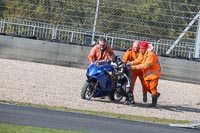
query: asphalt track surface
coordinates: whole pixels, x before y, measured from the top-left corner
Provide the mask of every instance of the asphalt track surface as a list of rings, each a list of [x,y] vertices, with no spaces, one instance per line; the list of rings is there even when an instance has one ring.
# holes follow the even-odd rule
[[[40,108],[12,105],[8,104],[0,103],[0,123],[6,123],[11,124],[31,126],[38,127],[50,128],[66,130],[81,131],[87,131],[93,133],[148,133],[199,133],[200,131],[200,130],[196,129],[192,129],[182,128],[171,127],[167,125],[162,125],[140,122],[125,120],[110,118],[94,116],[95,115],[87,115],[78,113],[59,111],[52,110]]]

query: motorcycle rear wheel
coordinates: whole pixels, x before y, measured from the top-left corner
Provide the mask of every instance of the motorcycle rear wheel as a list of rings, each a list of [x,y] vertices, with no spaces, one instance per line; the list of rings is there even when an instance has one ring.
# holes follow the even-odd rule
[[[114,100],[118,102],[120,102],[122,100],[123,96],[120,94],[116,92],[114,94]]]
[[[82,88],[81,93],[81,98],[84,99],[89,100],[93,97],[94,93],[92,85],[92,83],[85,82]]]

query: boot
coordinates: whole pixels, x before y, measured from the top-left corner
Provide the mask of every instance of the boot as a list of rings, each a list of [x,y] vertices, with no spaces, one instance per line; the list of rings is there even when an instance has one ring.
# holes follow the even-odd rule
[[[135,104],[134,97],[133,93],[131,91],[128,95],[129,99],[129,101],[131,104]]]
[[[134,104],[135,104],[134,98],[134,94],[133,96],[132,92],[128,93],[128,97],[127,95],[125,102],[123,103],[127,105]]]
[[[147,93],[143,93],[143,102],[146,103],[147,101]]]
[[[157,105],[157,100],[160,95],[160,93],[155,94],[157,95],[152,95],[152,104],[149,105],[149,107],[156,107]]]

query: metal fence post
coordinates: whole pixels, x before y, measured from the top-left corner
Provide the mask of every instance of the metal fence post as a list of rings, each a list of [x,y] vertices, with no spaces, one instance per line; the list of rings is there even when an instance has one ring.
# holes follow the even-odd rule
[[[158,55],[158,47],[160,43],[160,40],[156,41],[158,42],[155,42],[154,52]]]
[[[53,25],[52,38],[52,39],[56,39],[57,29],[58,26]]]
[[[113,40],[115,38],[111,37],[112,41],[111,39],[111,48],[113,48],[114,47]]]
[[[198,24],[196,37],[195,48],[194,58],[199,58],[200,44],[200,11],[198,14],[199,18],[198,19]]]
[[[91,43],[93,46],[94,40],[96,29],[96,25],[98,16],[98,12],[99,8],[100,0],[97,0],[97,2],[96,9],[94,22],[93,27],[93,31],[92,36]]]
[[[4,30],[6,22],[6,18],[3,19],[3,20],[1,32],[6,32]]]
[[[33,26],[33,35],[34,37],[35,33],[36,26]]]
[[[72,30],[71,35],[70,42],[73,42],[74,32]]]

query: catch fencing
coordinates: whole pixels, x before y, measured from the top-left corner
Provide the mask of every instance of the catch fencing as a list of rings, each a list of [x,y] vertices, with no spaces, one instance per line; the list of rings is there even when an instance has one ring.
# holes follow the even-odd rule
[[[12,34],[20,36],[34,36],[38,39],[56,41],[64,43],[71,43],[91,46],[98,37],[106,37],[109,43],[113,48],[125,50],[130,47],[134,40],[146,40],[154,45],[156,53],[160,55],[165,54],[178,38],[178,43],[174,46],[172,51],[170,51],[171,56],[177,56],[187,58],[191,58],[195,55],[199,55],[199,44],[197,44],[198,25],[200,2],[198,1],[184,0],[186,1],[178,0],[170,0],[166,1],[160,0],[84,0],[58,0],[36,1],[28,0],[24,1],[20,0],[12,1],[14,0],[0,0],[0,29],[1,33]],[[179,37],[182,33],[183,37]]]
[[[20,37],[32,38],[32,39],[36,38],[42,40],[46,40],[59,42],[69,44],[75,44],[80,45],[91,46],[92,32],[90,31],[86,31],[83,29],[72,29],[74,28],[58,25],[56,26],[51,24],[32,21],[21,20],[17,19],[1,19],[0,22],[0,29],[1,33],[5,33],[8,35],[14,35]],[[164,40],[166,39],[154,40],[154,39],[136,36],[128,36],[117,34],[112,34],[96,33],[94,38],[105,37],[112,48],[119,50],[125,50],[131,46],[134,40],[146,40],[150,43],[153,44],[155,52],[159,55],[164,55],[165,53],[169,48],[173,42],[173,40]],[[172,55],[178,57],[189,58],[189,59],[193,57],[194,53],[194,43],[188,42],[181,42],[180,44],[176,46],[172,52]]]

